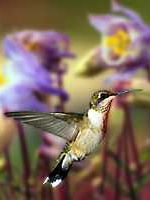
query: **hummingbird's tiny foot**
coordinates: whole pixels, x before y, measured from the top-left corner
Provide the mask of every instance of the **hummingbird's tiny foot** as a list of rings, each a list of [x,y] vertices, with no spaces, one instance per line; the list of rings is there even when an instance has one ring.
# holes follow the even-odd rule
[[[43,184],[47,184],[45,183],[49,182],[49,177],[46,177],[46,178],[43,183]]]

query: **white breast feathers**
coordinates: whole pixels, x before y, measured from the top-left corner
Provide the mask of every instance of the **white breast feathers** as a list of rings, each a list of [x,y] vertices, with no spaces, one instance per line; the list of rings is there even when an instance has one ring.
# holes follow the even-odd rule
[[[101,124],[103,121],[103,114],[100,112],[96,111],[93,109],[89,109],[88,113],[88,117],[90,122],[92,125],[93,126],[96,128],[100,128]]]

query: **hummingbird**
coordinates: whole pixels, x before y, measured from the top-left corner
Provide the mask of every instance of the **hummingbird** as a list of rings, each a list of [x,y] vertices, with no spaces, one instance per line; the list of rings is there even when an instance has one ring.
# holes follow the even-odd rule
[[[93,93],[88,110],[84,113],[73,113],[51,112],[32,112],[28,111],[12,112],[6,112],[5,115],[9,117],[13,117],[15,120],[19,120],[23,123],[31,125],[42,130],[58,136],[66,140],[66,144],[62,151],[58,157],[56,164],[54,168],[50,174],[46,178],[42,184],[50,183],[53,188],[60,184],[67,175],[71,167],[74,162],[83,160],[96,149],[105,137],[107,128],[107,121],[112,102],[115,97],[135,91],[140,89],[131,89],[133,90],[128,90],[116,92],[105,90],[100,90]]]

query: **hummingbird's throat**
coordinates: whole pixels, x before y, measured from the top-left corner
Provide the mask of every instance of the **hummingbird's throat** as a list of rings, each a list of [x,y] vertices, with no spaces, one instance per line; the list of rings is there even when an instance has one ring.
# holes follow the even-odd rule
[[[108,103],[100,105],[98,109],[101,111],[99,112],[106,113],[104,112],[109,112],[111,106],[112,100],[108,102]]]
[[[96,98],[98,99],[93,99],[90,103],[90,108],[103,113],[109,111],[112,101],[116,96],[117,95],[109,95],[111,96],[104,98],[106,99],[102,99]]]
[[[101,111],[97,111],[97,110],[90,108],[92,109],[89,109],[88,113],[88,117],[89,121],[92,126],[92,127],[96,128],[100,128],[103,121],[103,113]]]

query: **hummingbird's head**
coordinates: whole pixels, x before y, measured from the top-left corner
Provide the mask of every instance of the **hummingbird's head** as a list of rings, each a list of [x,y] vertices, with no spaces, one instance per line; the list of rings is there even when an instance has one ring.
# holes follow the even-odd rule
[[[100,90],[93,93],[90,104],[90,108],[103,112],[109,111],[112,101],[116,96],[120,96],[128,93],[136,91],[140,91],[140,89],[134,89],[130,90],[126,90],[117,92],[114,92],[106,90]]]
[[[115,98],[116,94],[116,93],[106,90],[102,90],[94,92],[91,98],[90,107],[90,108],[101,111],[102,112],[107,112],[105,111],[109,110],[110,107],[113,99]]]

